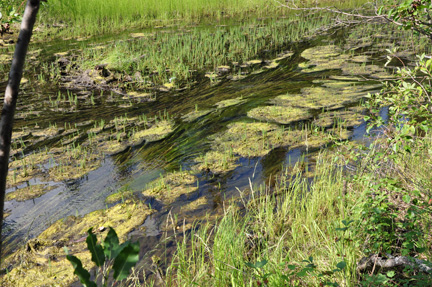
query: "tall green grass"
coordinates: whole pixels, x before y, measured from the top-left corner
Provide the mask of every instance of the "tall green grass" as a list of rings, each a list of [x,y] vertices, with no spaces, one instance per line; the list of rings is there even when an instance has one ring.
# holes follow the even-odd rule
[[[66,23],[71,25],[71,32],[76,35],[91,34],[98,34],[104,32],[112,32],[132,27],[140,27],[168,23],[179,20],[184,23],[194,23],[206,20],[218,20],[228,17],[236,17],[237,20],[267,16],[283,15],[290,12],[275,1],[257,0],[210,0],[206,1],[196,0],[124,0],[120,1],[110,0],[91,0],[87,1],[75,0],[66,1],[58,0],[48,1],[45,14],[41,19],[46,23]],[[343,8],[355,8],[366,2],[365,0],[335,1],[329,0],[327,1],[319,1],[322,5],[331,4]],[[296,1],[300,5],[304,6],[308,2]]]
[[[330,14],[324,14],[319,17],[306,17],[302,20],[290,19],[262,22],[252,22],[248,25],[202,29],[195,28],[187,32],[177,31],[148,34],[142,38],[132,41],[120,41],[92,49],[85,48],[77,61],[82,69],[91,68],[100,63],[108,64],[108,69],[127,73],[132,77],[137,71],[149,83],[164,84],[171,78],[177,86],[191,79],[193,71],[198,70],[214,71],[216,67],[223,65],[234,66],[234,62],[240,63],[256,58],[258,54],[264,50],[272,51],[274,56],[285,49],[288,43],[292,43],[312,34],[317,29],[330,23]]]
[[[356,261],[361,256],[361,249],[354,244],[347,244],[346,239],[352,238],[352,231],[340,232],[337,228],[343,227],[342,221],[350,217],[352,205],[358,198],[358,193],[346,193],[343,172],[331,167],[329,161],[318,164],[314,180],[309,184],[307,179],[298,176],[294,179],[288,170],[280,179],[272,191],[267,187],[251,188],[248,195],[244,194],[242,198],[249,197],[249,202],[244,202],[244,209],[239,210],[237,205],[232,205],[226,209],[222,220],[214,226],[209,225],[185,237],[178,245],[177,253],[167,273],[167,286],[258,286],[258,281],[264,282],[255,269],[248,267],[248,263],[269,261],[261,270],[262,274],[271,273],[266,286],[318,286],[322,279],[310,274],[304,277],[296,276],[288,276],[293,265],[300,269],[306,265],[303,261],[312,256],[319,272],[333,270],[340,261],[345,261],[347,266],[344,272],[339,272],[327,278],[344,286],[355,286],[357,280],[355,271]]]
[[[387,239],[399,236],[404,233],[396,228],[388,234],[371,224],[373,217],[385,219],[390,214],[377,212],[377,207],[370,205],[371,201],[382,202],[383,206],[388,207],[387,212],[401,212],[402,216],[410,207],[397,201],[401,191],[410,193],[413,199],[418,189],[423,195],[412,202],[422,207],[414,228],[422,228],[424,233],[415,240],[425,247],[421,255],[409,255],[432,261],[432,238],[429,231],[432,225],[432,209],[428,200],[432,198],[430,172],[432,168],[432,139],[426,136],[412,143],[410,152],[396,154],[390,162],[379,160],[388,149],[381,140],[370,146],[357,166],[357,171],[346,173],[336,165],[352,158],[353,145],[343,145],[339,155],[322,156],[318,161],[313,181],[287,171],[279,178],[272,189],[263,185],[255,187],[251,184],[250,190],[240,192],[240,199],[227,207],[221,220],[215,224],[209,224],[186,235],[178,244],[177,251],[166,273],[165,283],[169,286],[317,286],[326,283],[336,283],[340,286],[357,286],[366,280],[373,280],[363,286],[384,286],[384,281],[371,282],[377,278],[367,274],[360,276],[356,269],[360,259],[382,249],[371,246],[379,240],[384,247]],[[370,188],[384,178],[389,178],[398,183],[396,189],[391,185],[383,187],[389,194],[388,198],[374,198],[378,194],[370,192]],[[388,283],[411,282],[412,286],[420,286],[428,277],[417,277],[416,273],[405,273],[403,277],[386,278]],[[400,248],[397,244],[403,245],[404,239],[400,236],[400,242],[391,247],[390,254],[395,256],[400,255]],[[302,273],[312,256],[315,267]],[[251,268],[250,264],[268,262],[261,268]],[[406,219],[401,217],[394,220],[396,225]],[[346,266],[336,271],[336,266]]]

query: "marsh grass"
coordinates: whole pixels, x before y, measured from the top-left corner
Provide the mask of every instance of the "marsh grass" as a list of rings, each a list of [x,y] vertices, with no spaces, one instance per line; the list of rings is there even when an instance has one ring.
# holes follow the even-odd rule
[[[401,190],[415,196],[415,191],[421,190],[424,197],[415,199],[427,203],[418,216],[415,228],[421,228],[424,232],[414,240],[425,248],[419,258],[430,260],[432,255],[430,229],[432,222],[432,211],[427,204],[432,195],[430,191],[432,184],[429,176],[432,162],[429,150],[432,146],[432,141],[428,136],[411,143],[411,152],[397,154],[389,161],[380,159],[383,153],[390,152],[381,138],[368,148],[350,143],[340,145],[332,152],[325,152],[318,157],[313,178],[306,178],[307,173],[306,166],[300,162],[292,169],[288,169],[273,181],[275,186],[250,184],[250,188],[240,192],[239,199],[225,205],[223,216],[217,223],[198,224],[200,227],[184,231],[184,236],[177,243],[177,251],[166,271],[165,284],[169,286],[316,286],[326,283],[336,283],[340,286],[356,286],[370,275],[359,276],[356,270],[358,261],[371,253],[371,242],[377,241],[369,232],[375,232],[373,236],[380,236],[380,244],[387,244],[388,237],[397,237],[398,232],[387,234],[376,231],[377,226],[370,225],[369,212],[374,212],[374,206],[368,206],[371,200],[370,187],[388,177],[398,182],[398,188],[392,190],[393,184],[384,187],[390,194],[388,212],[393,212],[396,207],[402,216],[409,207],[397,199]],[[349,172],[340,167],[357,160],[357,170]],[[391,254],[397,255],[404,238],[398,237],[402,241],[391,246]],[[423,277],[409,277],[414,286],[420,286]],[[358,161],[357,155],[362,153],[362,159]],[[403,216],[394,220],[403,222]],[[303,272],[306,265],[312,266]],[[392,278],[397,281],[405,278]],[[385,218],[387,214],[377,215]],[[252,264],[260,267],[251,268]]]
[[[320,279],[313,275],[303,278],[294,275],[288,281],[283,277],[289,273],[288,265],[303,266],[302,261],[312,256],[319,271],[333,270],[337,263],[343,260],[347,263],[348,268],[328,279],[342,283],[346,282],[347,286],[354,285],[347,283],[356,281],[354,269],[360,250],[352,244],[346,244],[345,240],[337,239],[351,237],[350,231],[341,232],[337,230],[350,213],[349,203],[355,199],[355,194],[345,194],[344,178],[342,172],[330,167],[330,162],[321,162],[317,167],[315,176],[310,185],[308,179],[299,175],[295,176],[287,169],[283,175],[276,180],[276,185],[272,188],[262,185],[256,188],[251,184],[250,190],[240,192],[240,199],[238,203],[228,206],[221,221],[214,226],[210,224],[184,237],[183,241],[179,242],[177,252],[170,267],[167,271],[167,286],[190,286],[194,284],[200,286],[257,286],[258,281],[262,280],[253,269],[247,266],[248,263],[254,263],[268,260],[261,273],[271,273],[266,286],[283,286],[287,285],[319,286]],[[304,169],[300,162],[296,170]]]
[[[265,50],[270,52],[266,57],[274,57],[278,54],[285,51],[287,44],[298,41],[307,36],[311,36],[313,32],[331,21],[327,13],[318,17],[310,17],[300,21],[294,18],[281,20],[261,21],[253,21],[247,25],[201,29],[195,28],[189,31],[180,30],[164,31],[148,34],[144,37],[130,41],[117,41],[96,49],[87,49],[83,47],[83,52],[76,61],[82,69],[88,69],[102,63],[110,70],[128,74],[133,78],[144,79],[134,84],[144,87],[149,86],[155,83],[160,85],[168,83],[176,87],[182,86],[193,77],[195,71],[216,71],[218,67],[224,65],[234,67],[256,57]]]
[[[73,0],[69,1],[53,0],[46,5],[47,9],[44,18],[45,23],[55,22],[71,24],[70,32],[76,35],[90,34],[94,35],[100,33],[120,31],[126,28],[172,24],[176,22],[187,23],[196,23],[202,21],[218,21],[230,17],[242,20],[259,17],[281,15],[285,15],[290,12],[275,1],[251,0],[237,0],[233,1],[221,0],[202,1],[198,0],[144,0],[125,0],[121,1],[107,0],[93,0],[87,1]],[[329,0],[320,1],[320,5],[334,5],[342,9],[358,7],[368,1],[361,0],[338,1]],[[315,5],[315,1],[294,1],[301,6]]]

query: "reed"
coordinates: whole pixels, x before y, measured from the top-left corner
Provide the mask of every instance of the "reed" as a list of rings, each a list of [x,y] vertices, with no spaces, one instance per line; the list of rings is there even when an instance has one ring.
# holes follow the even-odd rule
[[[237,65],[256,58],[258,54],[264,50],[271,51],[266,57],[271,57],[285,50],[287,43],[298,41],[307,36],[311,36],[319,28],[332,22],[329,13],[311,16],[305,16],[301,21],[294,17],[282,20],[254,21],[248,25],[202,29],[194,29],[190,31],[173,31],[147,34],[142,38],[131,41],[120,41],[95,49],[83,49],[83,53],[77,61],[81,69],[87,69],[101,63],[108,63],[108,69],[128,73],[132,78],[139,72],[144,81],[136,83],[144,87],[150,83],[161,84],[168,83],[178,86],[183,84],[192,78],[194,71],[208,70],[212,71],[217,70],[217,66],[227,65],[237,69]]]
[[[69,1],[53,0],[48,3],[46,13],[42,18],[45,23],[57,22],[70,24],[70,30],[74,35],[95,34],[118,31],[126,28],[162,25],[178,22],[187,23],[195,23],[205,21],[221,20],[230,17],[235,17],[240,20],[267,16],[284,15],[289,14],[288,10],[275,1],[253,0],[237,0],[233,1],[223,0],[211,0],[207,1],[193,0],[144,0],[126,0],[122,1],[106,0],[91,0],[87,1],[73,0]],[[358,7],[368,1],[362,0],[338,1],[328,0],[326,1],[319,1],[321,5],[334,5],[341,9]],[[315,1],[297,1],[300,6],[314,5]]]

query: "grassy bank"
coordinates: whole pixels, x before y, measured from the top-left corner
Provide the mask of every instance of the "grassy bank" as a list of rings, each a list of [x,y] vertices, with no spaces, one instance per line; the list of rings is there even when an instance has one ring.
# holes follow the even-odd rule
[[[402,153],[386,163],[381,158],[381,153],[389,151],[377,142],[364,155],[355,172],[344,172],[336,166],[350,157],[349,146],[340,147],[345,150],[338,155],[322,156],[312,182],[298,176],[294,180],[290,172],[283,173],[273,188],[262,186],[245,191],[242,198],[251,198],[226,208],[224,217],[217,225],[211,225],[185,236],[184,240],[178,243],[178,250],[165,278],[166,286],[356,286],[361,282],[365,286],[394,286],[398,283],[409,282],[410,286],[425,286],[430,283],[431,277],[407,268],[402,272],[389,272],[382,274],[369,271],[360,275],[356,270],[359,260],[372,254],[406,255],[430,261],[432,257],[431,238],[429,232],[432,221],[432,210],[428,202],[432,195],[430,191],[432,186],[429,174],[432,167],[432,158],[428,151],[432,148],[432,140],[428,137],[412,144],[412,153]]]
[[[157,1],[153,0],[142,1],[138,0],[126,0],[121,2],[110,0],[95,0],[83,2],[79,0],[65,1],[55,0],[50,2],[46,5],[45,15],[41,18],[44,23],[51,23],[71,25],[71,32],[75,35],[93,35],[101,33],[120,31],[132,27],[138,27],[164,25],[178,22],[185,23],[197,23],[202,21],[217,20],[234,17],[238,20],[268,16],[287,15],[288,10],[275,1],[251,0],[222,1],[218,0],[205,1],[191,0],[182,0],[178,1],[170,0]],[[341,9],[358,7],[368,1],[361,0],[337,1],[319,1],[321,5],[334,5]],[[296,1],[301,6],[314,5],[316,1]]]

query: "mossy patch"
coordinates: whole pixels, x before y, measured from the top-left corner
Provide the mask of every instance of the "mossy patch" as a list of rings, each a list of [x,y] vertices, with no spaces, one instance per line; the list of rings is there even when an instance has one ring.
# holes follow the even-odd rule
[[[340,140],[348,140],[353,135],[353,131],[347,130],[346,128],[340,127],[335,127],[337,128],[328,129],[327,131]]]
[[[240,65],[240,67],[244,68],[256,65],[262,64],[263,60],[259,59],[253,59],[255,60],[251,60],[247,61]]]
[[[247,77],[247,75],[243,74],[238,74],[236,75],[231,75],[227,77],[229,79],[235,81],[241,80]]]
[[[202,171],[207,171],[211,170],[212,172],[217,174],[221,173],[235,169],[238,165],[236,162],[238,157],[233,155],[231,151],[209,151],[204,155],[197,158],[194,160],[198,163],[195,168]]]
[[[188,212],[192,212],[198,208],[198,207],[207,205],[209,201],[206,197],[203,196],[181,207],[181,211],[184,213]]]
[[[350,56],[346,54],[342,54],[342,50],[338,47],[334,45],[330,45],[326,46],[319,46],[307,49],[302,52],[301,56],[309,61],[308,62],[299,64],[299,68],[301,68],[302,72],[309,73],[317,72],[334,69],[340,69],[343,64]]]
[[[241,97],[237,97],[239,98],[230,99],[221,101],[215,104],[217,107],[218,108],[224,108],[240,104],[245,102],[246,100]]]
[[[147,189],[143,191],[143,195],[149,196],[153,196],[159,199],[165,203],[170,204],[174,202],[177,197],[184,194],[189,194],[198,190],[197,183],[197,177],[187,171],[182,171],[180,172],[175,172],[169,173],[151,182],[147,185]]]
[[[190,122],[194,121],[199,118],[207,115],[213,111],[213,109],[207,109],[203,110],[195,110],[186,114],[182,116],[182,119],[186,122]]]
[[[248,117],[263,121],[272,122],[276,122],[282,124],[289,124],[298,121],[305,120],[312,117],[307,109],[287,106],[265,106],[263,107],[258,107],[251,110],[247,113]]]
[[[313,61],[322,59],[335,57],[339,56],[342,52],[341,48],[337,46],[333,45],[329,45],[325,46],[318,46],[306,49],[301,53],[301,57],[302,57],[308,60],[313,60]]]
[[[106,227],[114,227],[121,241],[125,240],[127,234],[137,227],[144,223],[146,217],[154,212],[141,202],[128,202],[116,205],[106,210],[98,210],[81,217],[70,216],[56,222],[38,236],[38,238],[30,240],[25,246],[6,259],[8,265],[12,265],[12,270],[2,278],[4,287],[33,286],[68,286],[78,278],[74,275],[72,265],[66,260],[65,256],[64,247],[68,249],[70,253],[78,257],[82,262],[85,268],[90,269],[93,265],[90,260],[90,253],[87,249],[85,241],[88,228],[93,227],[99,239],[106,237]]]
[[[72,152],[66,152],[55,157],[51,163],[52,167],[48,171],[48,176],[50,180],[57,181],[74,180],[78,179],[82,177],[91,171],[96,169],[100,167],[101,163],[101,159],[100,155],[89,152],[84,149],[82,151]]]
[[[385,68],[375,65],[362,65],[355,63],[347,63],[342,66],[342,70],[343,74],[347,75],[358,76],[363,76],[378,79],[385,79],[393,77],[385,70]]]
[[[44,184],[39,184],[35,185],[32,185],[17,189],[17,190],[10,192],[6,194],[6,201],[12,200],[21,201],[25,201],[30,199],[34,199],[41,196],[47,192],[55,188],[57,186],[51,186]]]
[[[354,111],[347,110],[349,111],[343,111],[329,112],[323,113],[319,115],[318,119],[314,120],[313,124],[317,126],[325,128],[330,127],[337,125],[343,127],[352,127],[362,124],[364,116]]]
[[[164,138],[173,131],[174,125],[173,121],[169,120],[163,120],[156,123],[150,127],[140,131],[134,132],[130,139],[133,145],[139,144],[145,141],[148,142],[152,142],[160,140]]]
[[[108,155],[114,155],[120,153],[124,151],[128,148],[130,147],[130,145],[128,141],[124,141],[123,134],[118,141],[118,139],[109,138],[111,137],[105,135],[104,136],[99,138],[106,139],[98,141],[97,146],[98,151],[103,154]]]
[[[142,99],[150,101],[153,100],[153,97],[151,93],[142,92],[142,93],[136,91],[132,91],[127,94],[127,98]]]
[[[307,145],[316,147],[324,145],[329,142],[328,136],[322,132],[317,132],[313,133],[306,130],[288,130],[275,124],[265,123],[247,123],[237,122],[229,125],[227,130],[211,137],[212,145],[212,150],[221,152],[226,154],[228,152],[235,156],[248,157],[256,157],[263,156],[269,153],[272,149],[283,146],[285,147],[294,148]]]
[[[351,58],[350,57],[350,61],[357,63],[366,63],[370,61],[369,57],[365,55],[359,55],[355,56]]]
[[[262,68],[267,69],[273,69],[278,67],[279,65],[280,64],[276,62],[278,61],[267,61],[265,66]]]
[[[338,109],[350,104],[356,103],[366,96],[369,89],[376,88],[376,85],[347,85],[344,83],[340,85],[326,83],[329,87],[308,87],[302,89],[302,94],[291,95],[291,94],[277,96],[273,101],[276,104],[283,106],[291,106],[309,109],[328,109],[326,110]]]
[[[56,135],[59,133],[59,129],[55,126],[51,126],[42,130],[31,131],[33,136],[42,137],[51,137]]]
[[[7,188],[19,185],[39,175],[39,176],[43,176],[43,171],[41,168],[42,164],[47,162],[55,155],[49,154],[46,152],[38,152],[36,153],[30,154],[18,160],[12,161],[9,165],[9,175],[7,179]]]

